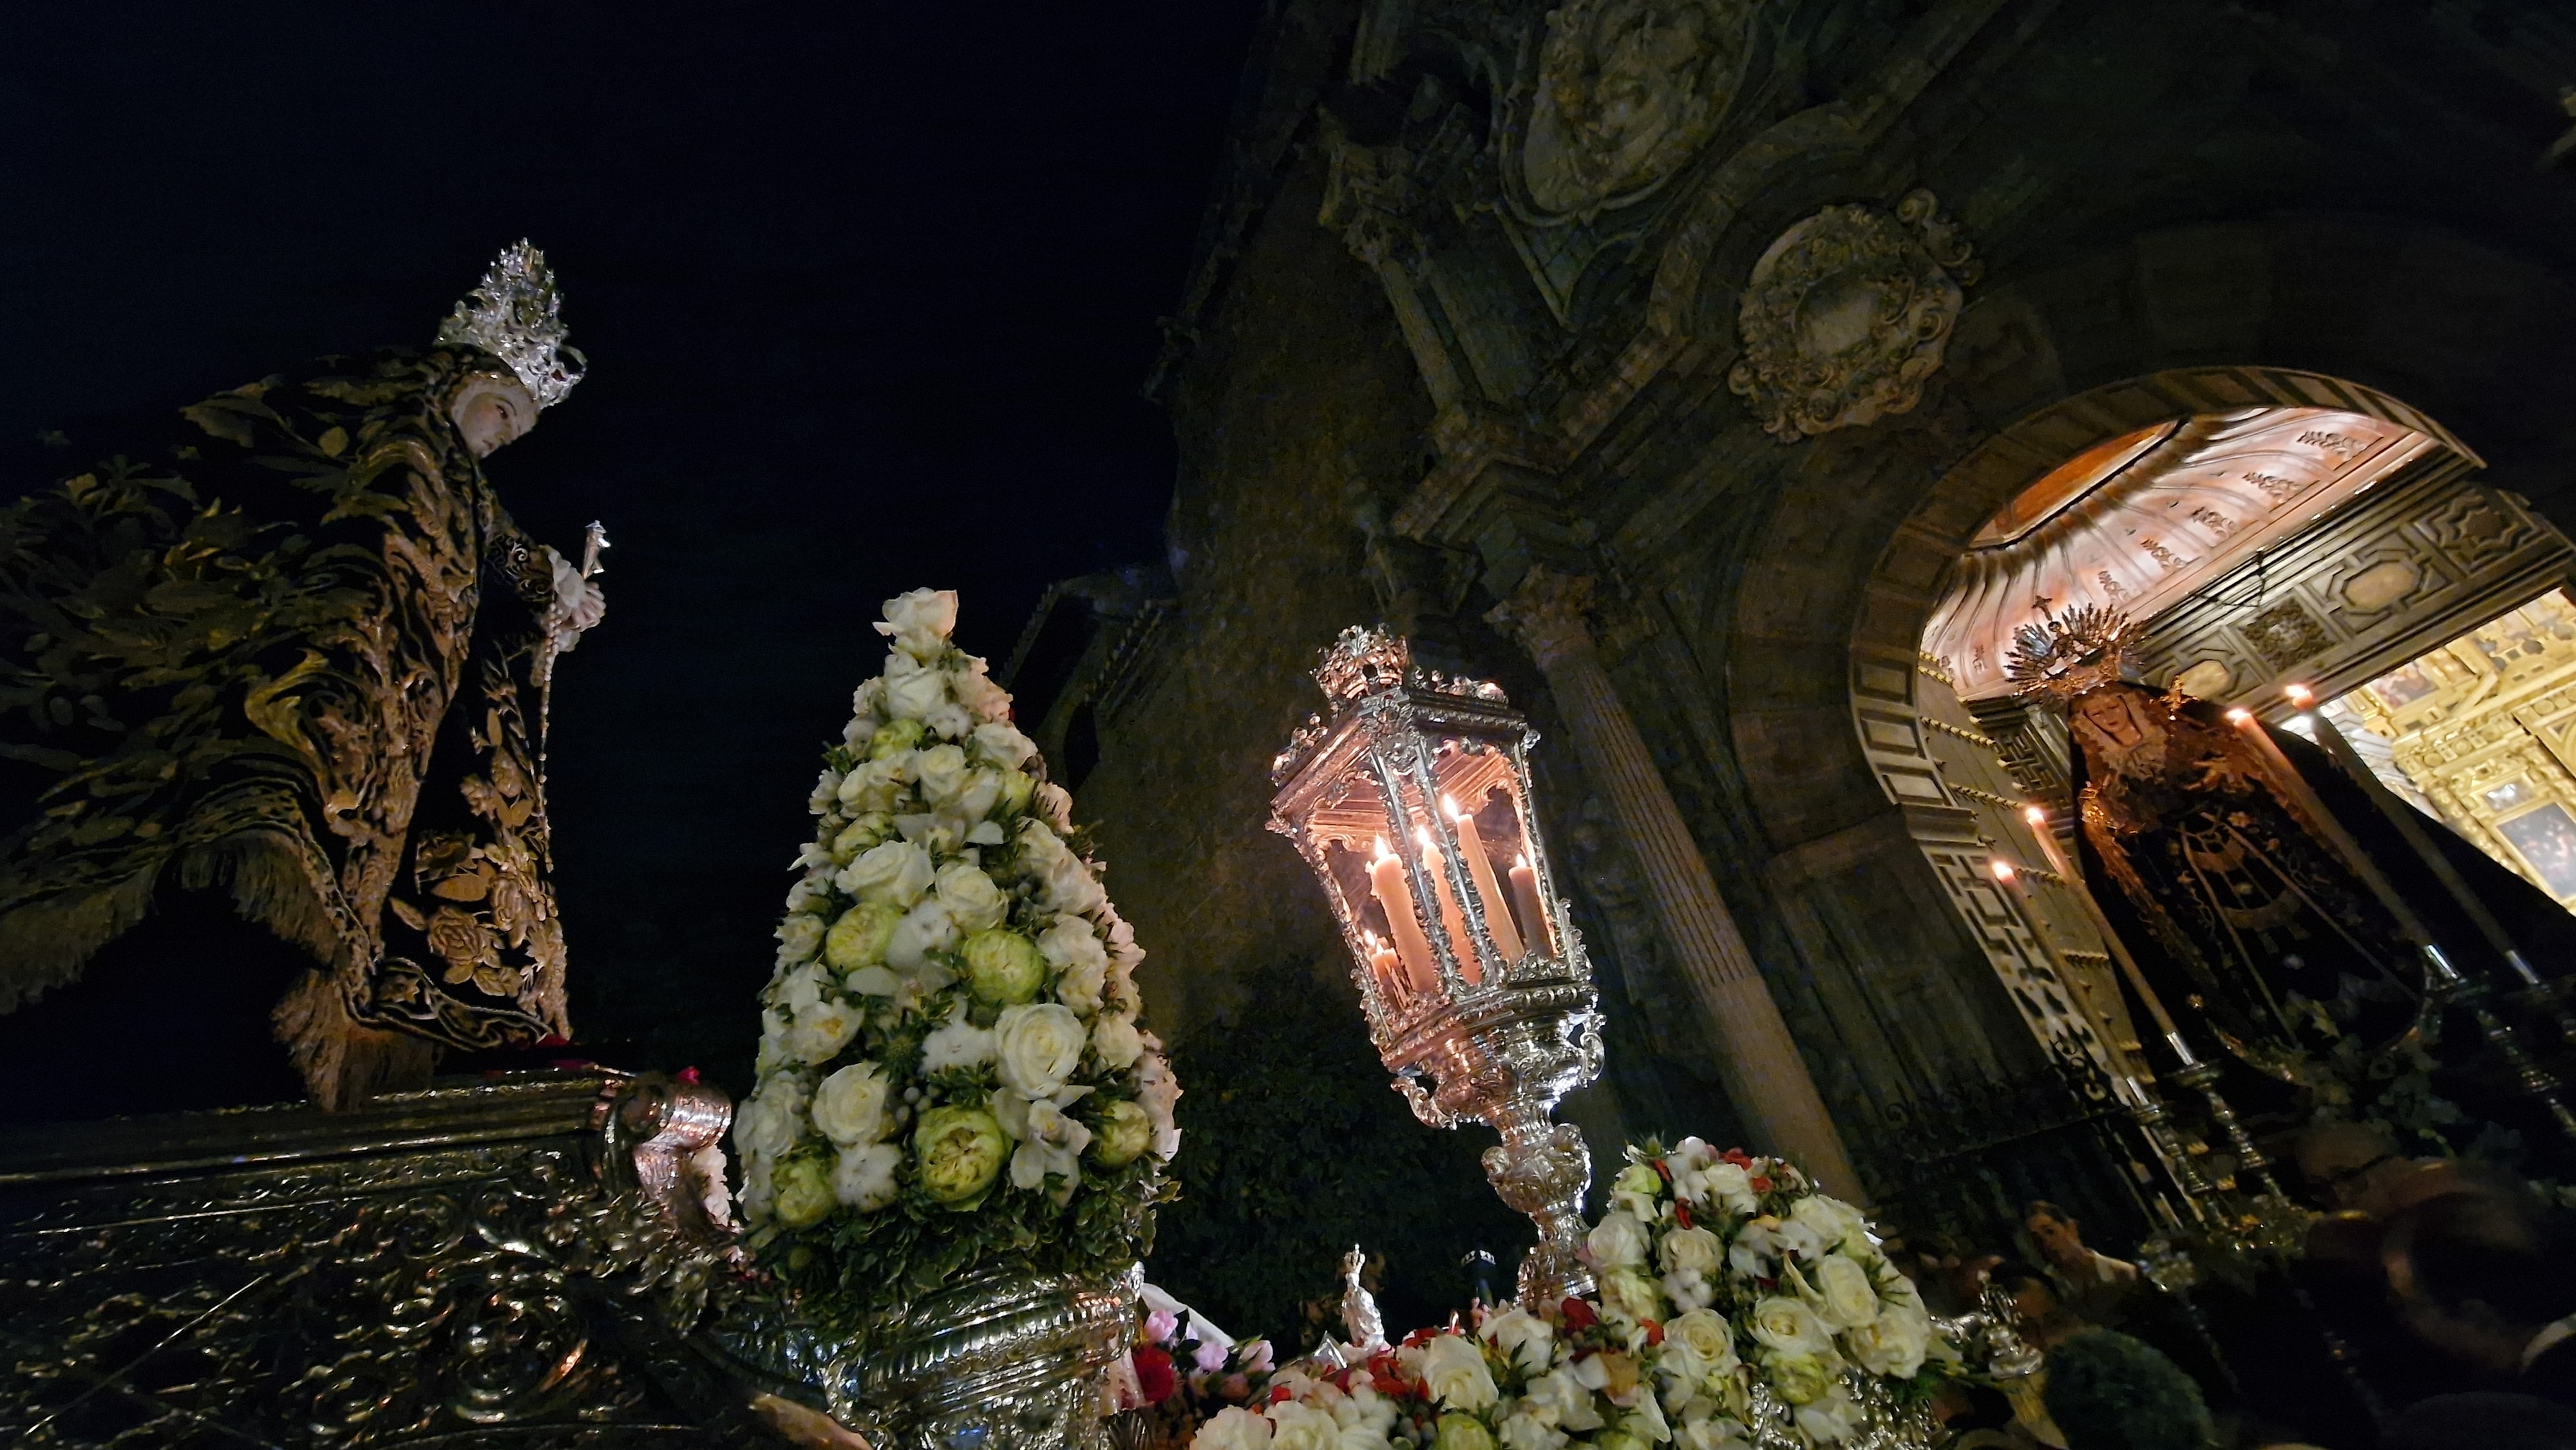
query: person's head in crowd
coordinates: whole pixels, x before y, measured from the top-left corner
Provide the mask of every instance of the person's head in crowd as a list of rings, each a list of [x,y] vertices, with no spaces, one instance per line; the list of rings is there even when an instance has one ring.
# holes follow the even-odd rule
[[[1992,1269],[1988,1282],[2001,1291],[2022,1322],[2020,1330],[2024,1338],[2045,1349],[2085,1325],[2061,1303],[2054,1284],[2041,1269],[2020,1261],[2002,1261]]]
[[[2033,1243],[2050,1263],[2070,1267],[2084,1262],[2092,1252],[2082,1241],[2079,1221],[2063,1207],[2046,1200],[2035,1200],[2026,1207],[2024,1225]]]
[[[2064,1434],[2068,1450],[2210,1450],[2217,1444],[2215,1427],[2197,1386],[2171,1359],[2138,1340],[2112,1331],[2093,1329],[2074,1334],[2049,1352],[2043,1400],[2049,1416]]]
[[[2402,1209],[2393,1218],[2381,1252],[2390,1290],[2406,1325],[2419,1339],[2476,1373],[2500,1381],[2518,1378],[2526,1368],[2527,1352],[2543,1329],[2576,1312],[2576,1249],[2562,1220],[2546,1211],[2525,1189],[2494,1174],[2461,1174],[2454,1190]]]
[[[2359,1212],[2378,1217],[2389,1211],[2388,1189],[2412,1171],[2415,1165],[2401,1153],[2388,1131],[2378,1123],[2337,1120],[2315,1124],[2299,1137],[2295,1158],[2318,1206],[2330,1211]]]

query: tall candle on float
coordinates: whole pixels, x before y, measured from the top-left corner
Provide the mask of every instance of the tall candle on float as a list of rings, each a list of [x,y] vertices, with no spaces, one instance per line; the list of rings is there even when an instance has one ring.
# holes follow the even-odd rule
[[[1537,887],[1535,871],[1526,855],[1518,856],[1509,872],[1513,902],[1521,917],[1532,951],[1552,950],[1552,934]]]
[[[1474,815],[1460,809],[1454,798],[1444,797],[1442,801],[1452,818],[1477,892],[1482,904],[1487,925],[1503,960],[1507,963],[1517,961],[1523,954],[1522,944],[1499,886],[1489,854],[1482,842]]]
[[[1462,979],[1469,984],[1481,983],[1481,968],[1455,895],[1455,885],[1448,877],[1443,859],[1427,826],[1416,826],[1423,871],[1432,882],[1443,926],[1448,935]]]
[[[1376,840],[1377,854],[1370,866],[1371,887],[1389,924],[1391,937],[1410,983],[1416,992],[1434,990],[1438,981],[1433,953],[1423,934],[1405,878],[1403,863],[1389,848],[1384,838]]]

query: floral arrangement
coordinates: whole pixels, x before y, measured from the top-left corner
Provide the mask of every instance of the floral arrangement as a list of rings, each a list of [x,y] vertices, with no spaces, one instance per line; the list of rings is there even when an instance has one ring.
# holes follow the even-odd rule
[[[1035,745],[1011,723],[1008,695],[950,641],[958,604],[954,592],[917,590],[887,602],[878,630],[893,642],[881,674],[858,687],[842,743],[831,748],[808,806],[818,819],[779,927],[776,968],[764,991],[755,1087],[733,1129],[745,1172],[740,1198],[761,1262],[778,1267],[824,1317],[861,1333],[918,1295],[990,1262],[1050,1272],[1113,1273],[1136,1261],[1149,1247],[1152,1205],[1166,1197],[1164,1167],[1179,1145],[1172,1110],[1179,1091],[1155,1038],[1139,1026],[1134,970],[1143,954],[1105,895],[1062,788],[1045,781]]]
[[[1860,1211],[1815,1189],[1792,1165],[1686,1139],[1674,1148],[1634,1147],[1583,1253],[1601,1288],[1542,1314],[1507,1306],[1469,1329],[1418,1332],[1359,1367],[1289,1366],[1251,1404],[1217,1410],[1191,1440],[1193,1450],[1364,1450],[1419,1445],[1445,1450],[1561,1450],[1571,1445],[1633,1450],[1669,1443],[1689,1450],[1911,1442],[1897,1421],[1921,1417],[1957,1353],[1937,1336],[1914,1286],[1878,1250]]]
[[[1207,1419],[1223,1410],[1267,1401],[1271,1377],[1276,1371],[1272,1346],[1266,1339],[1232,1342],[1206,1328],[1194,1314],[1154,1309],[1142,1311],[1127,1361],[1134,1374],[1121,1395],[1120,1410],[1138,1412],[1148,1420],[1150,1445],[1176,1447],[1187,1445]]]

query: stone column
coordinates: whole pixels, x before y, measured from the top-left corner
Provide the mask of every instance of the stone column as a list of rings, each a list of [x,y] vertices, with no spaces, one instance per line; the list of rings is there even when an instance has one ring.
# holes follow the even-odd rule
[[[1522,641],[1543,672],[1590,781],[1606,795],[1630,849],[1642,867],[1663,931],[1714,1028],[1717,1062],[1729,1096],[1761,1140],[1751,1147],[1790,1158],[1837,1195],[1859,1202],[1860,1182],[1790,1032],[1717,888],[1707,864],[1597,652],[1586,618],[1592,581],[1533,566],[1514,595],[1488,617]]]

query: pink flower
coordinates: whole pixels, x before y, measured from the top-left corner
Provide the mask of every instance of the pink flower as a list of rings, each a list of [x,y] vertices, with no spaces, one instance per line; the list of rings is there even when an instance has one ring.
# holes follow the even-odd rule
[[[1177,1317],[1168,1310],[1157,1309],[1148,1314],[1145,1324],[1145,1336],[1151,1343],[1161,1344],[1172,1342],[1178,1331]]]

